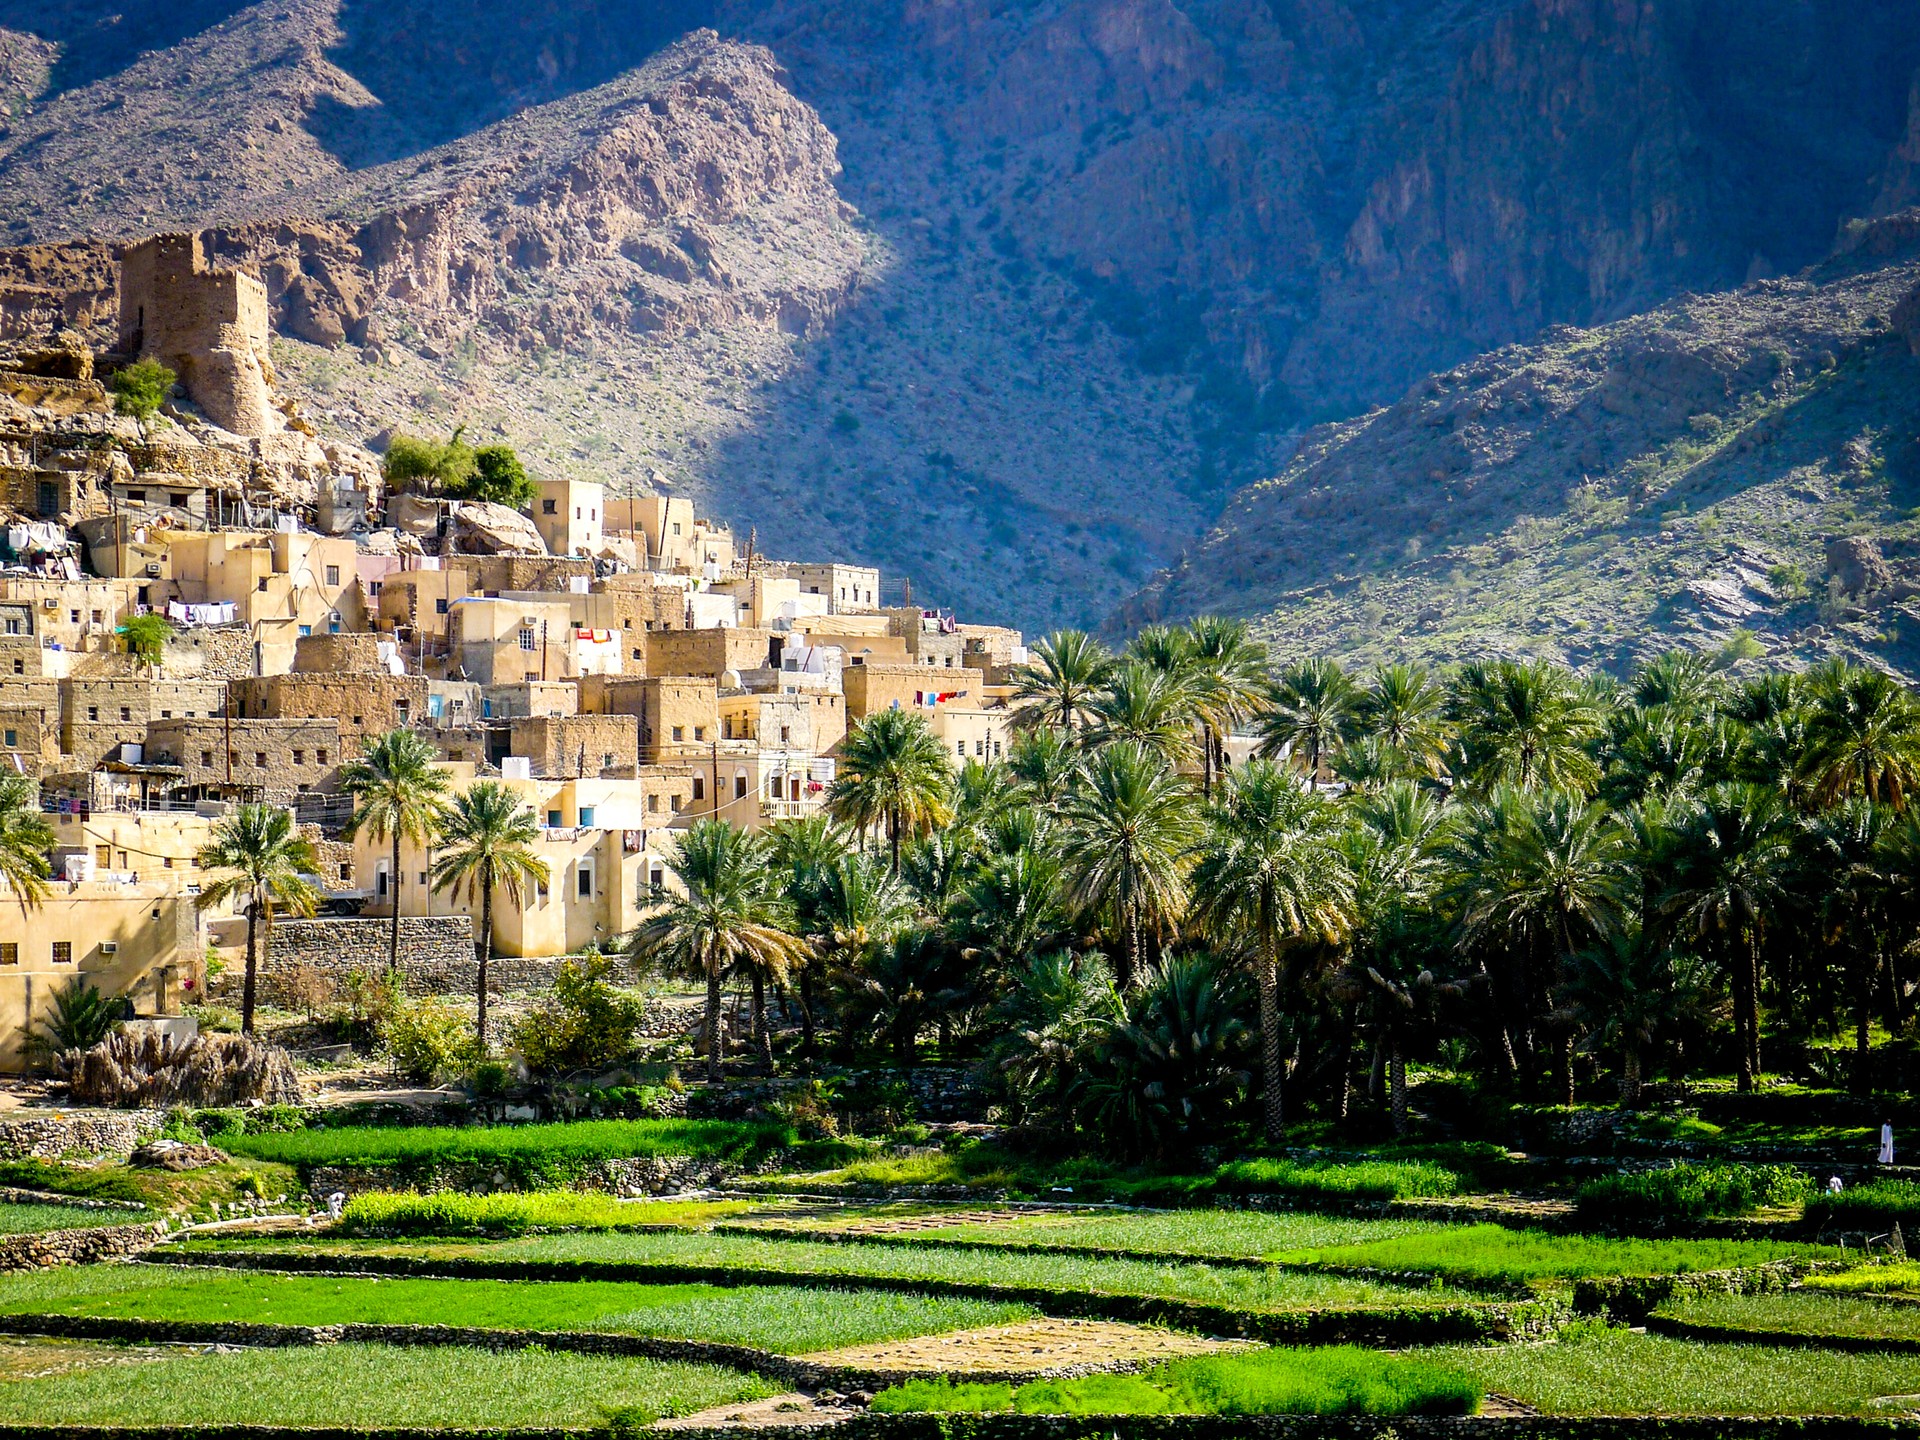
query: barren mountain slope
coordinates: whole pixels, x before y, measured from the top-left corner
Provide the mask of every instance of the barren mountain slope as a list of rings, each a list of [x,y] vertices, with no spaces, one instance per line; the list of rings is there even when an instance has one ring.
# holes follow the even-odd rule
[[[1128,621],[1218,609],[1251,616],[1282,657],[1329,653],[1360,661],[1538,654],[1618,668],[1675,643],[1726,649],[1727,659],[1855,653],[1920,676],[1920,215],[1917,210],[1855,229],[1832,260],[1800,276],[1682,300],[1596,331],[1562,329],[1420,381],[1394,406],[1310,433],[1282,475],[1244,490],[1195,552],[1126,607]],[[1865,537],[1873,546],[1833,546],[1847,537]]]
[[[691,0],[527,6],[492,0],[175,0],[0,0],[0,84],[19,98],[0,119],[0,202],[15,240],[76,242],[4,257],[0,313],[17,325],[106,316],[103,243],[173,225],[218,224],[223,254],[266,269],[286,336],[281,366],[343,436],[465,421],[521,442],[544,470],[678,485],[780,549],[828,550],[913,576],[921,593],[1032,627],[1098,617],[1196,537],[1235,485],[1280,469],[1302,424],[1388,398],[1418,374],[1561,322],[1604,323],[1691,288],[1719,288],[1816,260],[1843,219],[1901,202],[1920,174],[1920,11],[1907,0],[1380,0]],[[702,22],[767,51],[708,36],[662,51]]]

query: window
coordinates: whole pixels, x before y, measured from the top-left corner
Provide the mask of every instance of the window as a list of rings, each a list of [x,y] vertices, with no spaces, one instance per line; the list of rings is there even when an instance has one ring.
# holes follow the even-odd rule
[[[316,750],[316,759],[317,763],[323,766],[329,763],[328,758],[328,751],[324,748],[320,748]]]
[[[673,726],[671,731],[673,743],[681,743],[684,739],[684,728],[681,726]]]
[[[383,582],[377,580],[369,582],[368,592],[371,597],[377,598],[382,594],[383,586]]]
[[[738,772],[735,778],[735,798],[742,798],[747,794],[748,780],[745,772]]]
[[[17,675],[24,675],[24,661],[16,658],[13,662],[13,673]]]
[[[678,536],[682,534],[682,525],[678,522],[672,523],[672,534]]]
[[[143,585],[138,588],[137,595],[137,603],[141,605],[151,605],[150,591],[150,587]]]
[[[427,871],[422,871],[417,873],[419,874],[419,885],[424,888],[429,884],[429,875]]]
[[[131,722],[131,710],[130,706],[122,706],[120,709],[120,717],[123,722]]]
[[[583,507],[576,506],[575,511],[575,519],[580,520],[583,516]]]
[[[522,626],[518,632],[518,648],[523,651],[532,651],[536,648],[535,641],[535,633],[532,628]]]
[[[337,586],[340,582],[340,568],[336,565],[327,565],[324,570],[325,582],[328,586]]]
[[[694,729],[694,737],[695,741],[705,741],[705,726],[696,726]]]
[[[376,881],[375,892],[377,897],[382,898],[387,896],[389,888],[389,874],[383,862],[376,871]]]
[[[351,862],[341,862],[338,867],[338,879],[343,882],[350,881],[352,876]]]
[[[780,741],[783,746],[791,743],[791,727],[787,725],[780,726]]]
[[[88,721],[97,723],[99,716],[98,706],[88,706]]]
[[[435,613],[443,615],[447,614],[449,609],[449,601],[445,598],[437,598],[435,601]]]
[[[677,795],[673,797],[673,813],[677,815],[680,813],[680,797]]]
[[[80,624],[81,613],[77,608],[70,610],[70,623],[76,625]]]
[[[189,503],[189,496],[187,492],[169,492],[169,504],[176,508],[185,508]]]
[[[18,737],[17,730],[13,729],[8,729],[4,731],[4,742],[7,747],[12,748],[18,746]]]
[[[125,492],[128,503],[139,504],[145,504],[146,496],[144,489],[130,489]]]
[[[591,898],[594,892],[593,887],[594,870],[591,863],[582,861],[577,867],[576,876],[577,894],[579,898]]]
[[[104,611],[97,609],[90,611],[91,617],[91,623],[95,625],[101,625],[104,621]]]
[[[650,887],[656,891],[662,889],[664,884],[664,873],[660,868],[655,868],[650,871],[649,880]]]
[[[616,756],[611,752],[603,752],[601,759],[601,768],[604,770],[613,768],[616,763]]]
[[[200,763],[202,767],[211,768],[214,762],[213,752],[210,750],[202,750],[200,756]]]
[[[163,708],[161,712],[161,719],[168,719],[172,718],[172,710]]]
[[[548,809],[547,814],[547,825],[551,828],[559,828],[562,823],[562,811],[558,809]]]
[[[105,844],[99,844],[95,847],[95,864],[102,869],[112,869],[112,846]]]
[[[704,798],[704,776],[694,776],[692,782],[692,799],[698,802]]]
[[[257,583],[257,593],[263,593],[267,592],[269,584],[268,577],[263,576],[258,578]]]
[[[292,763],[296,766],[302,766],[305,762],[305,751],[297,748],[292,751]]]
[[[254,758],[253,762],[255,767],[263,769],[267,766],[267,756],[266,752],[254,752]]]
[[[549,498],[542,501],[542,513],[545,515],[557,515],[557,502],[553,499]]]
[[[975,746],[975,753],[976,757],[984,757],[986,750],[986,745],[984,739],[976,739]]]
[[[9,966],[18,966],[18,944],[11,942],[0,943],[0,965]]]
[[[363,727],[363,717],[355,714],[352,718],[352,725],[355,727]]]
[[[72,964],[72,947],[70,942],[62,941],[56,941],[51,944],[51,958],[53,964]]]
[[[651,813],[658,813],[660,796],[656,793],[652,793],[647,796],[647,810]]]
[[[585,828],[594,826],[595,820],[595,806],[580,806],[578,810],[578,822],[580,827]]]

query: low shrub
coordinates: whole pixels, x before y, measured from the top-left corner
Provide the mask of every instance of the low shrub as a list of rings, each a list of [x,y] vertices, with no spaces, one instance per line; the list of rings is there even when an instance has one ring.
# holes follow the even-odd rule
[[[547,1230],[616,1230],[665,1225],[693,1225],[751,1208],[748,1202],[623,1202],[605,1194],[569,1191],[472,1195],[450,1192],[431,1193],[375,1191],[357,1195],[346,1205],[338,1228],[346,1233],[373,1235],[468,1235],[507,1236]]]
[[[406,1079],[430,1085],[463,1079],[483,1057],[465,1010],[433,996],[414,1000],[402,1000],[379,1025],[379,1036],[389,1049],[395,1069]]]
[[[1920,1293],[1920,1261],[1870,1264],[1839,1272],[1807,1275],[1802,1283],[1807,1289],[1840,1293],[1864,1293],[1909,1294]]]
[[[569,1123],[462,1127],[347,1127],[229,1136],[222,1144],[237,1155],[301,1166],[343,1165],[392,1167],[403,1181],[410,1172],[445,1164],[494,1165],[521,1185],[548,1188],[576,1178],[603,1160],[642,1157],[683,1157],[744,1164],[790,1142],[790,1130],[765,1123],[667,1120],[604,1120]]]
[[[532,1073],[556,1076],[579,1070],[600,1069],[624,1060],[634,1048],[636,1034],[644,1018],[645,998],[614,986],[609,979],[614,963],[610,958],[596,953],[562,961],[550,996],[511,1027],[511,1042]]]
[[[96,1169],[73,1167],[31,1158],[0,1161],[0,1185],[102,1201],[146,1203],[148,1197],[135,1178],[122,1169]]]
[[[1707,1165],[1681,1164],[1670,1168],[1606,1176],[1584,1184],[1577,1193],[1576,1202],[1583,1216],[1596,1220],[1644,1225],[1747,1214],[1759,1208],[1788,1205],[1807,1199],[1812,1183],[1799,1171],[1787,1166]]]
[[[1834,1193],[1821,1192],[1808,1199],[1805,1214],[1807,1221],[1823,1227],[1888,1231],[1896,1221],[1907,1232],[1920,1224],[1920,1183],[1898,1180],[1876,1180]]]
[[[1359,1347],[1339,1346],[1308,1349],[1278,1348],[1190,1357],[1160,1365],[1143,1376],[1102,1374],[1073,1379],[1033,1381],[1016,1389],[1004,1384],[955,1384],[945,1380],[914,1381],[885,1390],[875,1397],[872,1408],[881,1413],[973,1413],[1003,1411],[1076,1415],[1206,1414],[1419,1415],[1471,1414],[1478,1410],[1483,1392],[1479,1382],[1455,1367],[1425,1359],[1386,1355]]]
[[[1463,1187],[1458,1172],[1428,1161],[1300,1162],[1281,1159],[1256,1159],[1236,1162],[1221,1167],[1216,1176],[1217,1189],[1233,1193],[1272,1193],[1307,1201],[1387,1201],[1418,1197],[1446,1197],[1460,1193]]]

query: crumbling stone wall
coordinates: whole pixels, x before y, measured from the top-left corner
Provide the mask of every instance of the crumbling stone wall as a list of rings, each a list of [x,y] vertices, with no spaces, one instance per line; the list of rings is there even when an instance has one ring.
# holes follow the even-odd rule
[[[296,966],[309,968],[337,982],[355,969],[372,975],[385,972],[391,923],[387,918],[276,919],[271,945],[258,977],[270,1004],[289,1004],[289,973]],[[410,990],[437,994],[472,992],[476,962],[471,919],[463,915],[403,918],[400,923],[400,961]],[[238,979],[233,970],[221,976],[214,989],[238,991]]]
[[[199,234],[159,235],[127,249],[121,260],[120,349],[129,354],[154,358],[177,372],[189,395],[215,425],[241,436],[262,437],[283,428],[272,404],[267,291],[262,281],[243,272],[211,269]]]
[[[87,1228],[16,1235],[0,1239],[0,1271],[43,1269],[65,1264],[81,1264],[140,1253],[152,1247],[164,1232],[164,1227],[153,1222],[133,1225]]]

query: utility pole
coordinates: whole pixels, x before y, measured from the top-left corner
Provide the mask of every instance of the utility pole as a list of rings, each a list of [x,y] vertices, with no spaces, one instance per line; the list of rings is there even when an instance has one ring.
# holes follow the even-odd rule
[[[719,815],[719,802],[720,798],[718,766],[718,739],[717,735],[711,740],[711,760],[713,780],[712,811],[712,817],[717,819]]]

